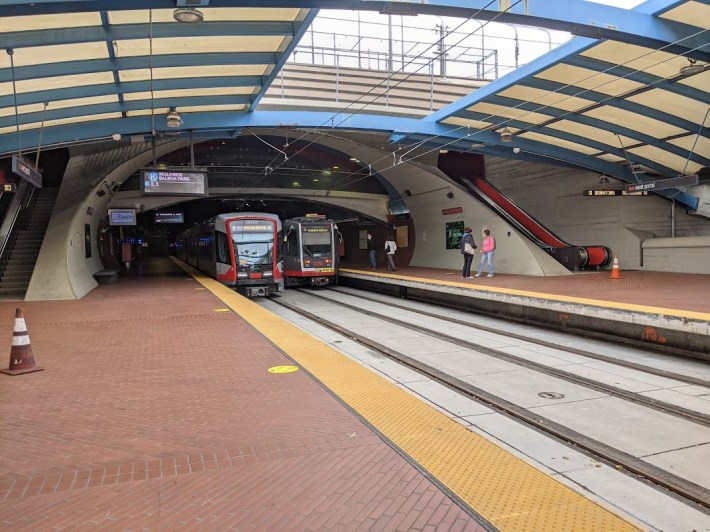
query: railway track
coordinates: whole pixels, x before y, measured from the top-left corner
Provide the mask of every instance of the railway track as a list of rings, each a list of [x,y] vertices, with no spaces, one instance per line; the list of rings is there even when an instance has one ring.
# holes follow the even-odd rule
[[[613,446],[508,400],[394,348],[384,342],[374,340],[356,332],[331,318],[336,312],[327,312],[328,317],[304,308],[315,306],[307,301],[289,302],[287,296],[272,300],[286,308],[379,353],[492,409],[578,449],[582,449],[594,458],[602,460],[617,468],[634,474],[643,479],[701,507],[706,513],[710,513],[710,491],[706,488]],[[518,341],[529,341],[537,345],[558,349],[607,363],[620,362],[611,357],[590,351],[572,348],[539,339],[531,339],[523,335],[499,330],[407,306],[399,305],[394,298],[374,298],[348,290],[330,290],[326,291],[301,291],[298,298],[318,301],[385,322],[447,343],[579,386],[684,420],[704,428],[710,427],[710,417],[705,413],[655,399],[579,375],[473,342],[442,331],[452,324],[504,335]],[[620,365],[634,370],[677,380],[681,383],[710,387],[710,383],[702,378],[667,371],[623,360]],[[388,315],[388,310],[393,308],[411,315],[408,319],[398,318]],[[421,318],[427,318],[430,323],[421,326]],[[350,317],[350,323],[359,321]]]

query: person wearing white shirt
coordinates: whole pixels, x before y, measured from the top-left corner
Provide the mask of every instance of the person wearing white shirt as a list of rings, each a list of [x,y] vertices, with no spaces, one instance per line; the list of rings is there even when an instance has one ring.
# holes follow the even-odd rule
[[[385,248],[386,256],[388,261],[387,268],[388,271],[396,271],[394,260],[394,256],[397,249],[397,245],[390,235],[385,243]]]

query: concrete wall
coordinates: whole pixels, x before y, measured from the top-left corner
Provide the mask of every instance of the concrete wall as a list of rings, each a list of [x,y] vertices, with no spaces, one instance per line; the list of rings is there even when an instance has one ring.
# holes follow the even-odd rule
[[[494,257],[495,271],[501,273],[532,275],[569,275],[569,271],[521,234],[514,228],[457,185],[451,182],[435,168],[409,165],[404,186],[413,194],[405,198],[413,217],[416,237],[415,251],[410,265],[457,269],[461,268],[463,260],[459,249],[446,249],[446,223],[460,221],[472,228],[474,239],[480,248],[482,240],[482,228],[487,226],[496,239],[497,247]],[[444,214],[446,209],[459,209],[463,212],[454,214]],[[474,265],[478,265],[480,254],[475,254]],[[453,198],[448,198],[447,193],[453,193]]]
[[[710,237],[679,237],[675,238],[658,238],[645,240],[642,245],[643,259],[643,269],[658,271],[670,271],[688,273],[710,274]]]
[[[152,161],[152,152],[147,145],[123,145],[97,153],[83,153],[70,157],[58,196],[25,299],[36,300],[79,299],[98,286],[92,275],[103,268],[97,246],[97,232],[111,197],[109,192],[100,197],[95,194],[100,187],[106,190],[103,181],[120,183],[138,169]],[[85,223],[91,227],[91,257],[86,259],[84,240]],[[156,152],[159,157],[164,153],[185,145],[185,141],[178,141],[174,143],[159,145]]]
[[[599,184],[599,173],[529,163],[512,159],[495,158],[486,156],[487,179],[517,203],[523,209],[564,240],[574,245],[606,245],[619,257],[623,269],[640,269],[666,271],[687,271],[683,265],[671,259],[674,254],[669,251],[666,260],[641,263],[641,247],[643,242],[650,238],[671,238],[673,205],[666,199],[652,194],[645,196],[585,197],[581,191],[588,189],[623,189],[623,183],[612,180],[609,184]],[[683,208],[675,206],[675,237],[710,236],[710,219],[687,214]]]

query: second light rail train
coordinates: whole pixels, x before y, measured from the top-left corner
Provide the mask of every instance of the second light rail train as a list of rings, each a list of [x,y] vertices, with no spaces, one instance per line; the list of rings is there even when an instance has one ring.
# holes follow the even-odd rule
[[[323,286],[337,282],[337,243],[342,236],[339,232],[336,223],[322,215],[309,214],[304,217],[291,218],[284,221],[284,231],[283,250],[285,283],[287,287],[294,286]]]

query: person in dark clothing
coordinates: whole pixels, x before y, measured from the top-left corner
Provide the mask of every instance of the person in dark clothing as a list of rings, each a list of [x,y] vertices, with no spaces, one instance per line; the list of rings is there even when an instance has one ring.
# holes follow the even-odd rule
[[[368,243],[368,250],[370,267],[371,271],[376,269],[376,244],[375,240],[369,232],[367,235]]]
[[[477,247],[472,236],[472,229],[469,227],[465,227],[460,244],[462,253],[464,258],[464,262],[462,272],[462,278],[471,278],[471,266],[473,258],[473,251]]]

